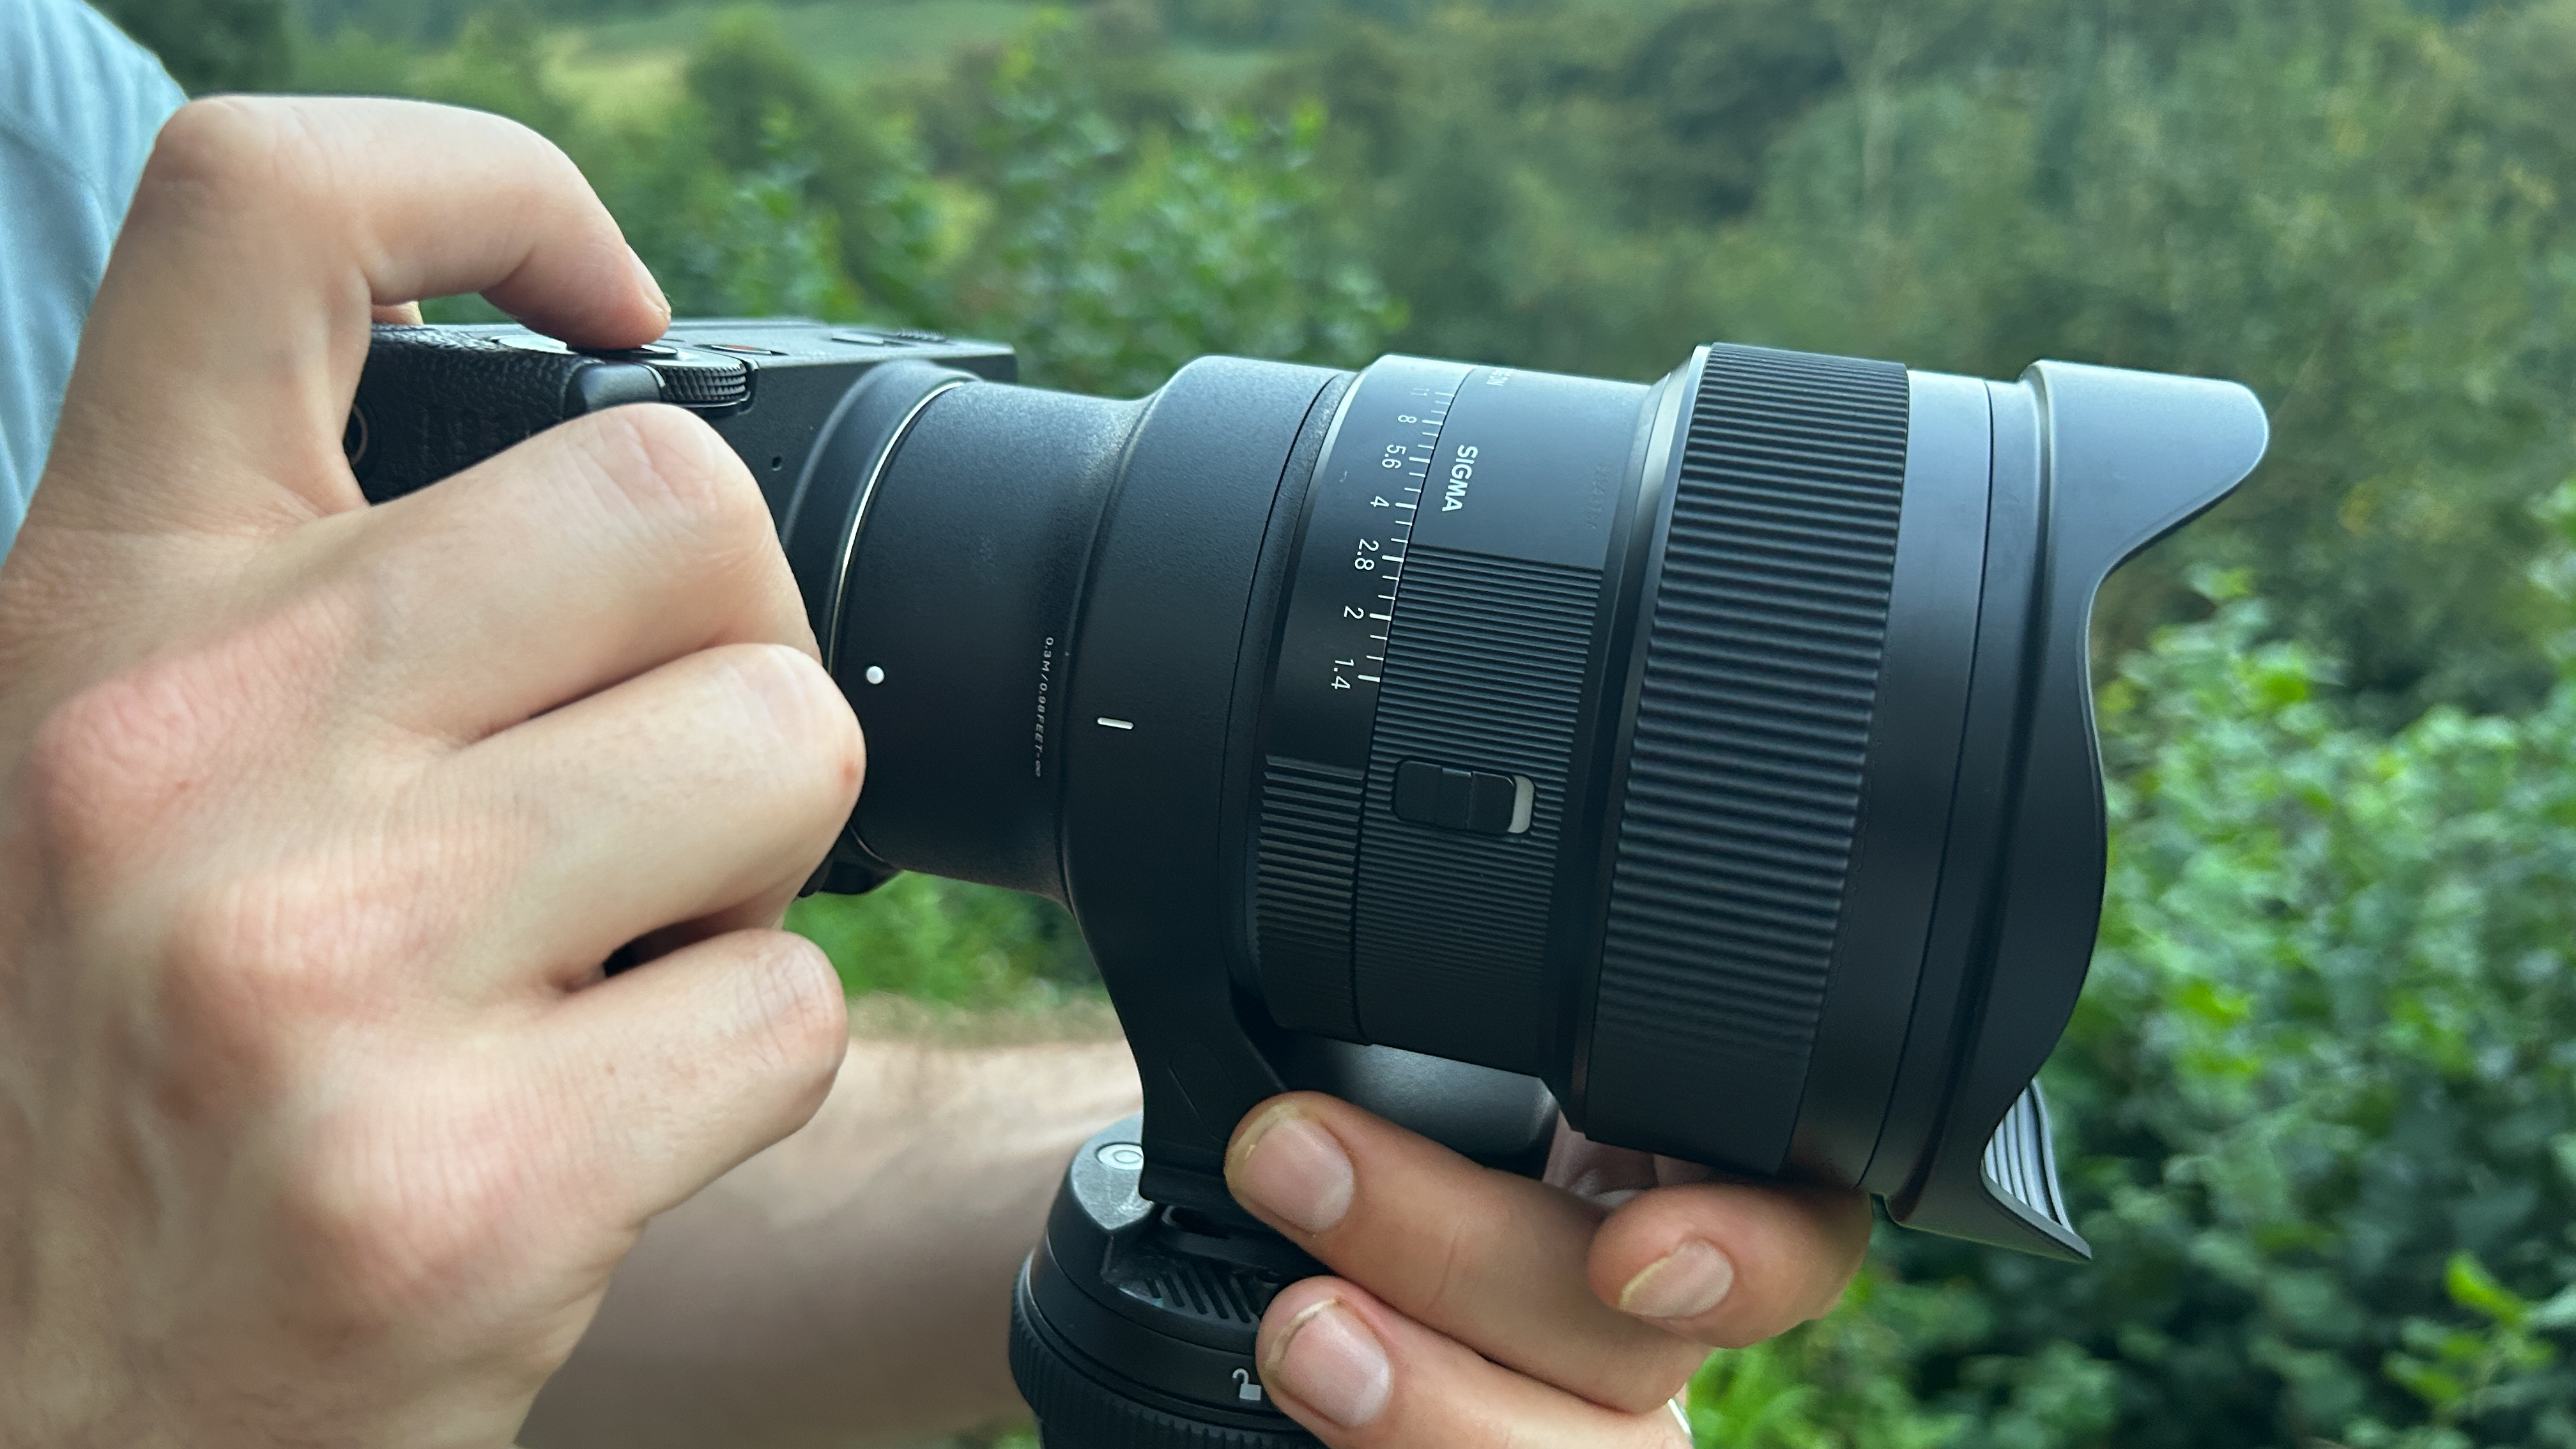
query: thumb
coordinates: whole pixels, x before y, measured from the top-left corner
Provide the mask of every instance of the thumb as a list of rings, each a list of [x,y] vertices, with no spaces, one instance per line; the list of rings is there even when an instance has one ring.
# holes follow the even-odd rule
[[[363,506],[339,449],[343,425],[367,351],[372,307],[474,290],[534,325],[590,346],[639,344],[663,330],[668,310],[609,215],[570,160],[533,131],[491,115],[408,102],[221,98],[183,107],[161,131],[89,318],[39,507],[53,523],[121,532],[270,533],[304,518]]]

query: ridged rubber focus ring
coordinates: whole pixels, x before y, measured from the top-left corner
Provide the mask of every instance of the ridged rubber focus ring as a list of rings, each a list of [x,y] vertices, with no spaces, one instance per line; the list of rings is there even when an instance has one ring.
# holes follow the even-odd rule
[[[1907,449],[1910,390],[1899,364],[1720,345],[1710,349],[1688,428],[1650,604],[1646,649],[1617,833],[1584,1102],[1588,1130],[1624,1143],[1760,1172],[1778,1171],[1788,1152],[1841,916],[1885,639]]]

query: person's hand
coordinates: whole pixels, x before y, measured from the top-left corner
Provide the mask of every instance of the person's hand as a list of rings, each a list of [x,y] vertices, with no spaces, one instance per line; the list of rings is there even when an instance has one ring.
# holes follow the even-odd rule
[[[856,721],[822,672],[756,485],[704,424],[676,410],[633,406],[578,420],[433,489],[367,509],[340,452],[374,310],[467,290],[574,343],[634,346],[663,331],[668,308],[581,177],[551,145],[495,117],[400,103],[219,101],[186,108],[162,134],[90,320],[47,473],[0,580],[0,1445],[506,1446],[645,1221],[803,1121],[823,1098],[847,1040],[841,989],[814,947],[770,928],[848,814],[863,766]],[[603,979],[602,960],[642,937],[647,965]]]
[[[1246,1207],[1336,1272],[1284,1289],[1265,1315],[1257,1345],[1263,1385],[1281,1407],[1333,1449],[1683,1449],[1690,1437],[1669,1406],[1713,1348],[1748,1345],[1826,1312],[1840,1296],[1865,1251],[1871,1216],[1861,1195],[1705,1181],[1705,1172],[1561,1135],[1545,1183],[1491,1170],[1329,1096],[1297,1092],[1262,1105],[1239,1126],[1226,1159],[1230,1187]]]

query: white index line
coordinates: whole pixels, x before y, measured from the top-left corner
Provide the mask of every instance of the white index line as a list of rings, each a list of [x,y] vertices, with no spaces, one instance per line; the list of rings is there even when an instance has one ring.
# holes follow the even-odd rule
[[[1104,727],[1120,730],[1133,731],[1136,727],[1133,721],[1103,716],[1096,719],[1097,724]]]

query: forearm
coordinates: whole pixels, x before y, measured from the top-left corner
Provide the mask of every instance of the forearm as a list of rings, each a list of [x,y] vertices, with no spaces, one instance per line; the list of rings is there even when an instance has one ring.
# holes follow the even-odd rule
[[[780,1449],[804,1445],[912,1444],[1010,1412],[1016,1404],[1005,1362],[1008,1293],[1070,1153],[1089,1132],[1136,1108],[1135,1073],[1123,1042],[968,1048],[858,1039],[827,1102],[809,1125],[654,1222],[617,1274],[590,1333],[538,1400],[521,1440],[532,1449],[737,1443]]]

